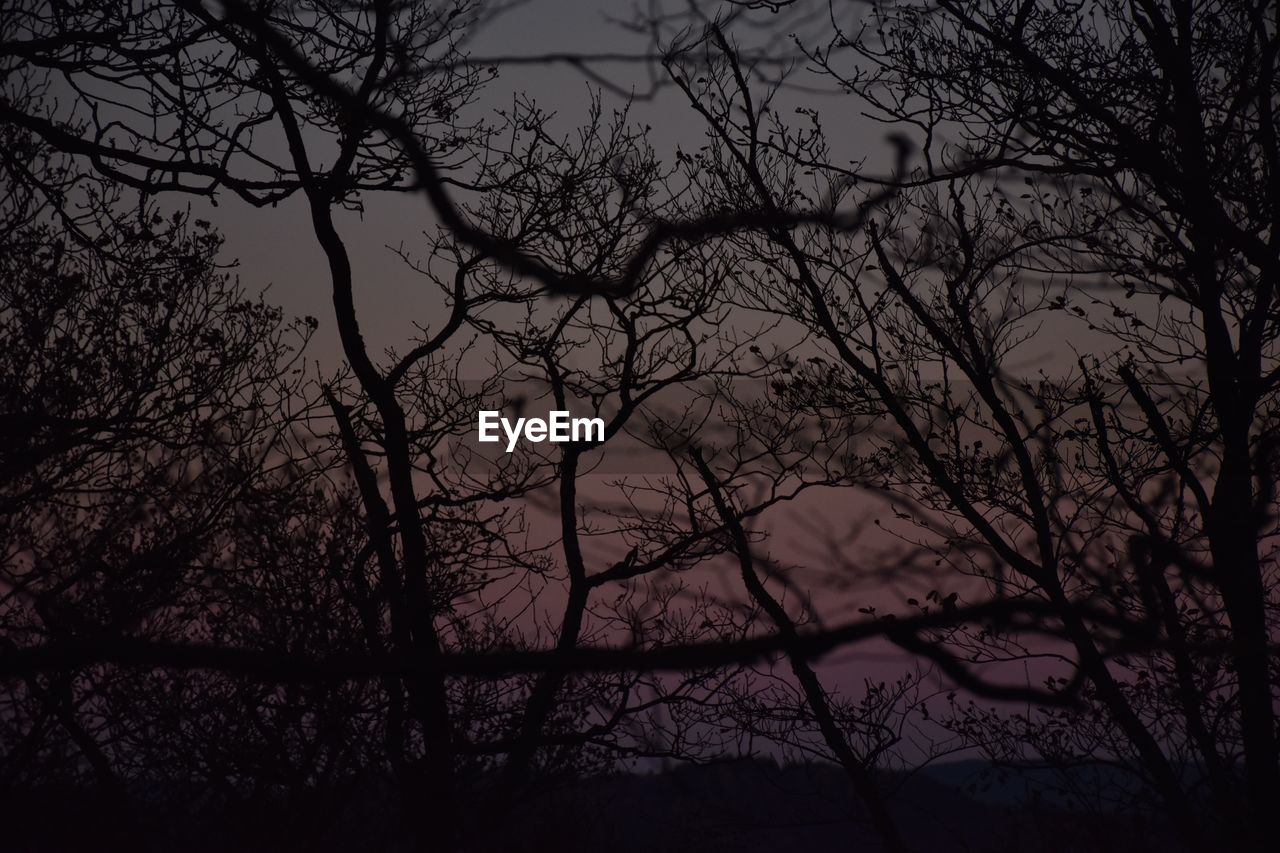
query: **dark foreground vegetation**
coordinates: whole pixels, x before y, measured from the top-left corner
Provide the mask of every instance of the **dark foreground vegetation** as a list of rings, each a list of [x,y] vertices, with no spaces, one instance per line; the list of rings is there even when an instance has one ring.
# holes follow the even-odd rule
[[[637,853],[641,851],[783,853],[844,849],[876,851],[883,847],[858,806],[844,774],[830,764],[781,766],[760,760],[679,767],[646,774],[610,774],[578,780],[547,780],[511,817],[495,823],[478,814],[465,816],[476,825],[466,850],[521,853],[610,851]],[[937,765],[904,779],[886,774],[878,783],[894,792],[890,807],[912,849],[928,853],[1018,853],[1083,851],[1141,853],[1167,850],[1174,838],[1162,821],[1121,811],[1073,811],[1071,800],[1130,784],[1108,770],[1083,771],[1070,780],[1030,767],[996,769],[979,761]],[[411,849],[411,834],[398,828],[407,817],[390,778],[365,776],[342,786],[342,795],[329,801],[263,797],[252,800],[215,796],[200,788],[138,784],[130,793],[138,813],[147,814],[147,847],[206,853],[217,851],[394,851]],[[6,802],[25,818],[10,837],[15,853],[77,849],[139,849],[136,837],[115,836],[110,828],[118,822],[117,808],[86,790],[51,787],[6,792]]]

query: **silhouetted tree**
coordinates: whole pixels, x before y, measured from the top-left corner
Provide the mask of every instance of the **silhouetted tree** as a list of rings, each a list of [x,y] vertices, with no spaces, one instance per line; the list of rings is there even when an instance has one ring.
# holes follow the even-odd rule
[[[731,241],[763,270],[740,288],[741,304],[804,321],[835,369],[826,406],[880,414],[891,427],[865,451],[878,471],[863,481],[900,502],[900,520],[920,527],[909,539],[955,575],[925,609],[981,600],[1041,600],[1052,608],[1068,643],[1039,646],[997,624],[938,638],[929,653],[959,685],[973,680],[977,665],[1053,654],[1067,665],[1048,677],[1055,690],[1083,679],[1089,711],[1006,719],[997,713],[956,723],[975,742],[986,733],[1017,755],[1039,752],[1052,764],[1119,760],[1151,786],[1188,847],[1204,849],[1223,836],[1254,850],[1268,846],[1267,812],[1277,799],[1274,561],[1276,335],[1274,215],[1276,38],[1271,5],[958,3],[878,5],[865,22],[804,47],[820,71],[873,107],[873,114],[923,144],[923,166],[899,176],[900,195],[869,224],[865,241],[838,227],[754,229]],[[799,198],[838,207],[867,177],[837,162],[820,123],[794,130],[778,120],[720,28],[713,24],[695,49],[723,59],[719,73],[674,78],[709,126],[715,149],[704,159],[707,192],[749,209],[786,211]],[[1116,634],[1081,614],[1085,604],[1133,621]],[[1046,331],[1067,346],[1044,347]]]
[[[486,247],[574,276],[622,276],[618,262],[647,237],[663,175],[624,113],[608,119],[598,109],[572,144],[549,136],[547,115],[523,102],[494,126],[462,125],[457,115],[485,75],[453,53],[452,42],[479,11],[377,3],[345,10],[288,5],[250,16],[237,4],[218,11],[196,4],[151,4],[126,10],[33,4],[17,9],[6,49],[16,87],[38,94],[52,69],[72,80],[67,100],[16,97],[4,103],[6,125],[92,169],[96,179],[145,194],[184,192],[266,205],[301,193],[331,274],[331,292],[347,369],[317,389],[330,417],[307,411],[312,441],[291,447],[285,470],[310,484],[292,500],[266,508],[235,497],[207,555],[231,578],[187,602],[195,622],[163,638],[173,646],[248,654],[249,672],[211,660],[166,685],[175,714],[154,706],[135,682],[113,693],[108,720],[139,709],[149,741],[130,739],[127,776],[151,773],[160,756],[176,775],[209,780],[232,797],[255,791],[296,798],[367,765],[387,765],[399,784],[406,816],[425,809],[426,819],[406,825],[422,846],[450,846],[470,824],[461,799],[503,759],[499,806],[537,774],[601,765],[593,755],[686,754],[690,749],[635,736],[634,719],[694,693],[710,675],[697,670],[670,684],[633,672],[576,676],[571,664],[472,682],[431,666],[447,652],[463,657],[533,648],[549,634],[555,654],[573,651],[587,640],[626,639],[637,652],[710,636],[693,615],[662,619],[676,593],[643,587],[645,576],[699,563],[712,541],[703,530],[647,529],[639,517],[617,524],[633,555],[594,571],[578,539],[596,527],[575,495],[590,444],[486,468],[443,461],[474,428],[471,415],[481,403],[501,406],[507,381],[541,379],[560,408],[571,398],[609,418],[605,442],[623,434],[655,395],[713,374],[727,361],[712,303],[721,273],[700,282],[673,257],[607,306],[587,297],[549,309],[536,300],[544,285],[514,280]],[[374,121],[385,110],[427,146],[412,155],[467,163],[476,202],[466,210],[491,241],[464,240],[447,218],[418,269],[443,291],[446,308],[406,353],[377,358],[367,347],[357,320],[351,263],[333,213],[375,192],[419,189],[404,174],[413,158]],[[121,663],[127,649],[160,648],[130,626],[92,622],[94,656]],[[340,672],[298,674],[293,657],[375,662],[377,691],[343,683]],[[519,502],[553,487],[557,533],[550,545],[532,542]],[[459,366],[477,332],[495,343],[495,379],[476,388],[458,380]],[[548,627],[518,621],[556,601],[563,580],[564,615]],[[360,103],[335,97],[311,78],[356,82]],[[191,737],[192,720],[223,733],[217,743]],[[352,487],[334,490],[325,475],[348,469]],[[329,519],[357,508],[362,531]],[[123,280],[122,298],[149,300],[145,289]],[[489,318],[514,308],[527,313],[522,325]],[[48,637],[47,647],[66,649],[87,637]],[[296,389],[269,402],[311,406]],[[148,231],[146,249],[162,253],[169,247]],[[66,549],[91,549],[81,537],[63,536]],[[599,363],[594,370],[569,368],[575,357]],[[113,521],[112,533],[134,535],[130,522]],[[51,373],[66,380],[74,371],[53,363]],[[144,385],[120,376],[122,393]],[[163,355],[175,368],[183,363],[178,350]],[[86,224],[91,240],[110,225]],[[134,582],[130,566],[109,573]],[[282,672],[263,679],[261,665]],[[204,327],[197,341],[220,334]]]
[[[1143,782],[1130,805],[1162,814],[1191,849],[1266,847],[1266,808],[1280,799],[1274,707],[1276,326],[1275,25],[1270,4],[831,4],[831,22],[866,13],[856,30],[796,40],[810,67],[895,130],[892,173],[852,166],[816,108],[782,119],[790,79],[736,42],[733,25],[763,3],[687,9],[646,22],[671,40],[652,55],[706,132],[706,145],[664,164],[628,111],[591,101],[584,126],[568,134],[527,97],[483,119],[473,107],[495,68],[468,60],[462,45],[496,10],[483,4],[176,2],[16,4],[2,26],[5,201],[2,514],[6,546],[5,746],[14,779],[87,767],[119,791],[161,768],[234,797],[300,803],[295,815],[322,814],[369,772],[393,779],[405,836],[424,849],[485,842],[485,811],[513,815],[534,784],[606,769],[625,757],[706,758],[758,737],[838,762],[888,850],[911,847],[881,770],[902,765],[901,732],[918,720],[1004,761],[1115,762]],[[294,349],[315,323],[289,324],[217,269],[218,239],[207,226],[156,212],[181,194],[266,207],[297,196],[324,257],[344,366],[307,385]],[[365,340],[342,216],[380,193],[421,193],[431,219],[422,243],[399,253],[440,301],[404,352]],[[771,553],[768,523],[780,506],[810,493],[875,496],[900,553],[857,561],[838,534],[818,566]],[[917,676],[839,696],[813,661],[835,647],[873,638],[896,644],[968,696],[1032,704],[1033,710],[983,709],[954,694],[941,716]],[[488,458],[472,440],[475,410],[546,406],[605,419],[605,439]],[[611,483],[613,499],[596,499],[593,471],[639,448],[666,467]],[[885,578],[919,585],[919,596],[854,610],[844,589]],[[486,380],[466,382],[467,364],[484,363]]]

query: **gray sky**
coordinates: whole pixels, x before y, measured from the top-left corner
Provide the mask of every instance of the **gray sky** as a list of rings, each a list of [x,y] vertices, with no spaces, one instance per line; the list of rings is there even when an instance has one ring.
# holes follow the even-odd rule
[[[172,199],[214,222],[226,237],[225,257],[238,259],[241,279],[251,292],[269,286],[268,299],[292,314],[317,316],[322,323],[312,353],[327,368],[341,363],[329,300],[327,266],[313,236],[303,200],[299,195],[275,208],[255,209],[229,198],[215,209],[198,200]],[[364,215],[343,214],[338,225],[352,257],[361,325],[376,354],[389,345],[401,348],[414,333],[413,322],[430,322],[443,305],[433,286],[407,267],[387,246],[403,246],[411,252],[425,244],[421,234],[434,223],[423,197],[383,193],[366,197]],[[642,55],[652,48],[648,37],[627,31],[615,19],[631,15],[632,3],[603,0],[529,0],[510,9],[480,31],[468,49],[477,58],[577,53]],[[524,92],[556,115],[554,130],[565,135],[584,122],[594,85],[581,70],[565,63],[505,66],[471,109],[473,117],[510,104],[515,93]],[[650,140],[659,156],[671,160],[677,145],[694,148],[702,143],[702,124],[678,92],[668,88],[632,103],[634,122],[651,126]],[[826,127],[834,129],[849,158],[888,161],[883,127],[864,120],[849,97],[819,97],[808,91],[782,95],[779,108],[790,111],[789,99],[823,108]],[[640,63],[606,63],[592,66],[619,87],[649,93],[651,69]],[[776,39],[790,21],[782,16],[765,16],[768,27],[742,27],[740,36],[747,44]],[[604,91],[605,108],[622,106],[625,99],[620,93]],[[768,46],[773,59],[793,51],[783,42]]]

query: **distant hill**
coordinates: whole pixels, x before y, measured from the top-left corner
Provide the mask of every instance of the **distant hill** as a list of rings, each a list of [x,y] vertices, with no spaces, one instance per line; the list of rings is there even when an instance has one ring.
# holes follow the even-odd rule
[[[936,782],[962,791],[979,802],[1007,806],[1024,806],[1037,803],[1068,811],[1078,810],[1085,804],[1090,811],[1115,812],[1124,810],[1141,789],[1133,774],[1104,764],[1076,767],[1067,772],[1039,767],[998,767],[980,759],[931,764],[919,771]]]
[[[882,848],[840,768],[823,764],[779,766],[767,761],[745,760],[698,766],[684,766],[652,775],[617,775],[546,792],[528,803],[512,834],[497,829],[482,849],[519,851],[564,850],[621,853],[714,853],[811,853],[831,850],[876,851]],[[1034,770],[1028,778],[975,761],[939,765],[906,778],[884,777],[886,787],[896,789],[890,805],[912,849],[920,853],[974,851],[984,853],[1053,853],[1057,851],[1169,851],[1171,839],[1166,832],[1121,814],[1091,818],[1058,806],[1064,799],[1044,794],[1049,774]],[[1100,775],[1095,781],[1115,781]]]

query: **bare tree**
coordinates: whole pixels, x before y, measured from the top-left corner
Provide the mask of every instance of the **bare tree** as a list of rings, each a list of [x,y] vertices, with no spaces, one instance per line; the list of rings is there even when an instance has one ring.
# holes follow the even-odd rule
[[[742,305],[803,320],[846,378],[855,410],[876,409],[894,426],[868,452],[882,471],[868,482],[903,503],[902,519],[921,528],[911,539],[957,573],[956,593],[1005,600],[1043,600],[1062,621],[1066,645],[1036,646],[997,626],[937,639],[931,653],[951,678],[974,689],[972,665],[1052,655],[1067,665],[1049,675],[1051,687],[1084,681],[1086,701],[1107,721],[1095,738],[1068,747],[1056,722],[1023,745],[1051,761],[1118,760],[1151,785],[1188,847],[1206,849],[1216,835],[1262,850],[1269,833],[1264,815],[1277,796],[1273,597],[1275,324],[1273,290],[1274,31],[1266,4],[1043,6],[1031,3],[943,4],[926,8],[905,3],[876,9],[862,25],[805,48],[818,69],[924,145],[924,165],[901,180],[902,194],[869,225],[864,242],[836,229],[752,229],[731,241],[765,271],[741,290]],[[703,171],[708,191],[745,207],[785,210],[795,192],[840,197],[868,179],[834,161],[820,125],[792,130],[779,123],[722,30],[712,25],[699,48],[723,57],[720,73],[676,78],[717,141]],[[1049,332],[1079,344],[1031,373],[1018,364],[1047,356],[1038,345]],[[1081,614],[1085,604],[1134,620],[1116,635]],[[1127,649],[1139,636],[1159,640],[1158,650]],[[811,191],[796,176],[815,174]]]
[[[510,812],[534,782],[606,768],[623,756],[708,757],[743,733],[811,747],[842,766],[888,850],[909,848],[880,775],[911,716],[937,714],[909,681],[856,698],[834,695],[813,660],[843,643],[887,639],[971,695],[1036,705],[1022,715],[955,702],[940,725],[1002,760],[1113,762],[1130,771],[1189,848],[1266,847],[1265,809],[1280,797],[1274,709],[1275,253],[1274,23],[1269,5],[954,3],[871,7],[860,30],[797,42],[811,68],[897,130],[895,172],[878,177],[849,165],[814,108],[782,121],[787,82],[734,41],[735,12],[648,21],[673,42],[651,56],[701,121],[708,143],[664,165],[627,111],[592,102],[584,126],[568,134],[526,97],[482,120],[470,109],[493,69],[466,59],[464,44],[493,11],[481,5],[180,2],[131,5],[19,3],[3,26],[7,201],[6,312],[5,519],[11,589],[0,675],[25,681],[7,721],[20,763],[84,760],[106,779],[171,758],[231,794],[247,787],[329,798],[364,767],[390,771],[418,846],[457,846],[483,829],[466,804]],[[263,206],[300,197],[323,257],[345,367],[303,390],[278,312],[244,298],[216,269],[217,238],[200,224],[156,215],[156,201],[178,193]],[[422,193],[434,220],[422,243],[399,251],[442,304],[403,351],[366,341],[340,212],[382,193]],[[770,555],[766,516],[810,491],[876,496],[894,514],[880,529],[904,544],[893,563],[806,566]],[[606,438],[491,459],[470,443],[475,409],[543,405],[603,418]],[[931,591],[846,620],[838,584],[893,573]],[[587,498],[593,470],[637,446],[668,464],[660,476],[619,478],[615,502]],[[162,672],[182,711],[168,716],[148,695],[146,672]],[[277,406],[308,412],[305,444],[286,429]],[[191,734],[191,718],[235,732],[220,744]],[[138,218],[118,215],[117,194],[140,193]],[[733,579],[731,596],[711,595],[709,577]],[[481,362],[489,379],[468,383],[464,365]],[[1076,346],[1046,355],[1048,332]],[[762,681],[784,700],[752,699]],[[768,719],[785,701],[788,726]]]

